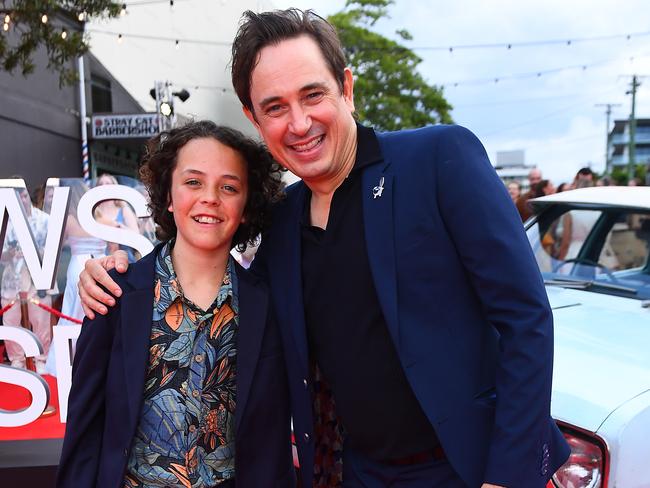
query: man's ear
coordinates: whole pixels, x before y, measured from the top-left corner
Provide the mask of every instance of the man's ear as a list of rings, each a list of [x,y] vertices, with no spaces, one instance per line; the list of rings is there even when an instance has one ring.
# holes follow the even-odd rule
[[[346,67],[344,70],[343,96],[351,112],[355,112],[353,91],[354,80],[352,72],[350,68]]]

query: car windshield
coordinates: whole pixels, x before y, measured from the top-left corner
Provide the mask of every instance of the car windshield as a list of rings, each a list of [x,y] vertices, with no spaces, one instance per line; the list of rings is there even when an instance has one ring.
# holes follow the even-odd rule
[[[632,209],[610,208],[597,209],[579,208],[558,205],[544,210],[541,214],[527,223],[527,234],[539,267],[547,284],[588,290],[593,292],[624,296],[646,300],[650,298],[650,212]]]

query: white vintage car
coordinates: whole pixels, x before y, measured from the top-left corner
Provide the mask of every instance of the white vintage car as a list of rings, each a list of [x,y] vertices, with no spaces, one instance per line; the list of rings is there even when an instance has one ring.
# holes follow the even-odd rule
[[[527,234],[546,283],[555,323],[555,354],[552,405],[552,413],[572,448],[570,459],[555,475],[548,487],[571,488],[650,488],[650,187],[593,187],[560,193],[534,200],[532,204],[537,214],[526,223]]]

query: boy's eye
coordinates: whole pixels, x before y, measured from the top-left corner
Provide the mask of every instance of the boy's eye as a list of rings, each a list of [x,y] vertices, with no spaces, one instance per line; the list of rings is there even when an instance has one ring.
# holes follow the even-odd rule
[[[201,183],[197,180],[195,179],[191,179],[186,181],[186,184],[191,186],[195,186]]]

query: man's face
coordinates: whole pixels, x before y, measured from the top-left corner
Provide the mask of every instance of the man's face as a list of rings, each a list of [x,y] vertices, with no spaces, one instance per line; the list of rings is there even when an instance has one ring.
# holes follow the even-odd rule
[[[355,156],[356,144],[356,127],[352,114],[354,110],[352,73],[346,67],[343,91],[342,93],[316,42],[310,36],[302,36],[263,48],[259,54],[259,60],[251,75],[251,98],[254,112],[244,109],[245,114],[255,126],[276,160],[307,183],[321,181],[336,177]]]
[[[528,177],[530,185],[531,186],[532,186],[538,183],[542,180],[542,174],[540,170],[538,169],[534,169],[529,172],[529,177]]]

